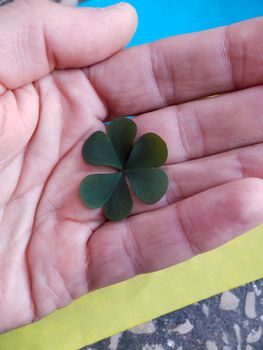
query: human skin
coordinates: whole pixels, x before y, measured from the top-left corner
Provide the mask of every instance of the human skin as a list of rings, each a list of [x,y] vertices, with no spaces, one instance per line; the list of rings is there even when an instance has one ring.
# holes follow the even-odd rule
[[[257,19],[210,31],[170,38],[151,44],[121,51],[136,29],[137,18],[135,11],[125,4],[109,9],[73,9],[39,0],[19,0],[0,8],[0,206],[0,331],[4,332],[40,319],[89,291],[145,273],[165,268],[217,247],[263,222],[263,164],[262,160],[263,144],[263,40],[263,19]],[[155,205],[145,205],[135,198],[132,216],[120,222],[106,222],[100,209],[86,209],[79,198],[79,184],[87,174],[109,172],[109,168],[89,166],[81,158],[82,143],[96,130],[105,130],[103,122],[127,115],[137,115],[138,137],[146,132],[155,132],[165,139],[169,152],[167,163],[164,168],[169,178],[169,188],[165,197]],[[203,97],[220,94],[212,99]]]

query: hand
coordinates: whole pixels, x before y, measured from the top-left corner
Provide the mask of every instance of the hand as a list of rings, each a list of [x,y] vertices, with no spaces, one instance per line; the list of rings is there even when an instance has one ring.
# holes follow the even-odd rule
[[[262,117],[263,47],[261,40],[263,30],[263,20],[256,20],[206,32],[167,39],[156,43],[123,51],[100,63],[94,64],[112,54],[125,44],[131,35],[136,22],[134,12],[126,6],[113,10],[71,10],[48,5],[38,13],[25,17],[26,1],[22,16],[13,22],[0,19],[2,38],[0,58],[1,106],[2,133],[0,148],[1,170],[0,176],[1,190],[0,313],[0,330],[4,331],[39,319],[87,292],[134,276],[166,267],[218,246],[263,222],[263,181],[262,151],[263,129]],[[136,199],[132,217],[119,223],[105,222],[101,210],[89,210],[83,206],[79,198],[79,183],[85,175],[98,172],[98,168],[89,166],[82,161],[81,150],[84,140],[96,130],[104,130],[103,121],[115,117],[143,113],[136,121],[140,135],[148,131],[156,132],[167,141],[170,156],[165,168],[171,182],[166,197],[155,206],[145,206]],[[0,13],[5,18],[13,16],[18,5],[5,6],[6,14]],[[199,98],[222,93],[228,93],[217,97],[199,100]],[[26,32],[21,33],[21,28],[28,28]],[[18,31],[13,32],[14,22]]]
[[[81,159],[81,147],[86,137],[95,130],[103,128],[102,120],[107,116],[107,109],[84,73],[79,67],[86,67],[102,60],[123,48],[129,40],[135,30],[137,18],[134,10],[128,4],[108,9],[74,9],[40,0],[18,0],[0,8],[0,203],[0,333],[34,321],[88,291],[86,246],[91,233],[103,223],[102,215],[96,211],[87,211],[80,202],[78,190],[81,177],[90,171]]]

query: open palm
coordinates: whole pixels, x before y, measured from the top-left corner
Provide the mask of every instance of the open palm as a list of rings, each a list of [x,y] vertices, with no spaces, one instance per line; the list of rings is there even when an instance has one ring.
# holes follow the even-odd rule
[[[134,29],[136,17],[132,9],[125,5],[110,10],[73,10],[46,3],[40,12],[30,1],[22,1],[18,4],[10,4],[0,11],[0,22],[6,35],[2,37],[1,49],[9,44],[9,49],[0,53],[0,181],[1,185],[0,248],[0,330],[5,331],[41,318],[87,292],[134,276],[166,267],[218,246],[257,225],[263,221],[263,165],[262,160],[263,122],[263,91],[260,85],[263,81],[263,22],[258,20],[208,32],[174,38],[120,52],[107,59],[128,41]],[[79,198],[79,183],[86,175],[109,170],[88,165],[81,159],[81,150],[84,140],[95,131],[104,129],[104,122],[111,117],[140,114],[137,119],[138,137],[148,131],[155,132],[167,141],[169,155],[165,168],[170,180],[168,194],[158,203],[148,207],[135,198],[132,216],[120,223],[105,222],[101,210],[86,209]],[[8,41],[11,21],[4,23],[7,14],[16,21],[17,33],[22,28],[30,28],[27,33],[21,33],[15,47]],[[230,93],[207,99],[198,98],[230,91]],[[45,21],[45,37],[38,19]],[[71,33],[72,26],[76,26],[78,36]],[[24,14],[17,19],[18,12]]]

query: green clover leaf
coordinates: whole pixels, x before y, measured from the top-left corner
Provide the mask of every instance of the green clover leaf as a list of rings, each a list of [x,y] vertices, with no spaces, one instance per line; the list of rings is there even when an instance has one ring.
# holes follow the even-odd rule
[[[168,179],[166,174],[163,170],[159,169],[167,160],[168,153],[166,144],[163,139],[153,133],[146,133],[134,144],[137,131],[137,126],[132,120],[125,118],[119,118],[110,123],[107,131],[108,135],[100,131],[93,133],[85,142],[82,149],[82,154],[83,158],[87,163],[95,165],[110,166],[117,169],[118,172],[106,174],[99,174],[89,175],[84,178],[80,185],[80,196],[85,206],[89,208],[102,208],[106,218],[112,221],[118,221],[127,217],[132,210],[133,202],[127,182],[128,181],[132,190],[139,198],[143,202],[147,204],[153,204],[159,201],[167,191],[168,185]]]

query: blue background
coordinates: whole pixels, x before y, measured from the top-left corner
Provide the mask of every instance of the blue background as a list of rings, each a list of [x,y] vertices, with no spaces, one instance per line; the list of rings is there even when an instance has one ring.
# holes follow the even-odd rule
[[[225,25],[258,16],[263,16],[263,0],[210,0],[133,0],[129,1],[136,9],[139,16],[139,26],[137,32],[129,46],[148,42],[172,35],[192,32]],[[105,0],[90,0],[84,2],[81,6],[89,6],[98,7],[111,5],[119,1]]]

